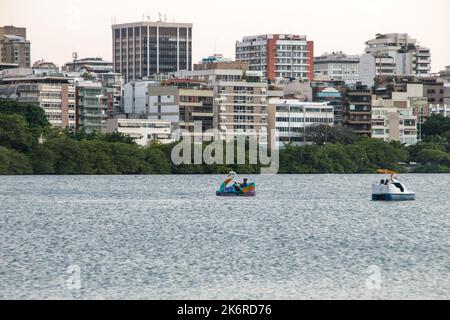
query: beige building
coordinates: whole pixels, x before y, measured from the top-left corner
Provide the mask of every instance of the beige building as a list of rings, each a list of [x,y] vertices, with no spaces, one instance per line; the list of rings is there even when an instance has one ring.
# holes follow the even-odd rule
[[[419,112],[428,105],[428,99],[423,97],[423,84],[407,84],[407,88],[406,92],[392,92],[392,99],[384,99],[374,96],[372,100],[372,138],[381,139],[388,141],[398,141],[407,145],[413,145],[417,143],[420,137]]]
[[[30,42],[26,38],[26,28],[20,28],[12,26],[5,26],[0,28],[0,63],[13,64],[17,64],[19,68],[31,68],[30,55]]]
[[[249,71],[247,62],[219,62],[217,63],[204,64],[194,65],[194,71],[184,71],[176,73],[177,78],[186,78],[207,83],[213,89],[214,95],[213,107],[214,112],[213,127],[218,130],[221,139],[233,139],[238,135],[254,136],[256,135],[261,143],[267,143],[268,132],[267,127],[268,85],[263,80],[263,76],[261,71]]]
[[[5,78],[0,81],[0,98],[6,98],[16,100],[20,102],[25,102],[38,104],[44,111],[49,121],[53,127],[75,129],[76,127],[76,109],[75,86],[69,82],[68,78],[54,77],[41,77],[29,76],[31,77],[9,78]]]

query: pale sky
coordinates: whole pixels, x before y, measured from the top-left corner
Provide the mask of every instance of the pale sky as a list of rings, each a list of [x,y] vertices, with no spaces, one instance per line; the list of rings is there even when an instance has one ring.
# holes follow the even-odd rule
[[[28,37],[32,44],[32,62],[41,59],[54,62],[60,66],[71,59],[72,51],[77,51],[80,57],[100,56],[108,60],[112,59],[111,21],[114,16],[119,23],[140,21],[149,15],[152,21],[158,20],[158,13],[167,14],[167,21],[190,22],[194,24],[193,54],[194,62],[214,53],[221,53],[230,58],[234,58],[235,41],[247,35],[283,33],[304,35],[315,42],[315,56],[326,52],[343,51],[349,54],[362,54],[365,47],[364,43],[378,33],[388,33],[393,32],[408,33],[423,45],[431,48],[433,73],[441,70],[450,63],[450,24],[449,20],[450,0],[328,0],[312,1],[290,0],[224,0],[220,1],[206,0],[123,0],[119,1],[95,0],[0,0],[0,25],[13,25],[27,28]]]

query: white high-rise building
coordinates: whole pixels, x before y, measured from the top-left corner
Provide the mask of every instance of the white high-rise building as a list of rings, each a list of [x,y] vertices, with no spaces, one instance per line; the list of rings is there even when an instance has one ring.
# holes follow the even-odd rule
[[[286,99],[273,98],[269,100],[268,118],[270,140],[272,141],[274,133],[278,136],[276,141],[277,147],[283,147],[286,143],[301,144],[309,142],[306,137],[308,127],[323,125],[334,126],[334,108],[326,102],[316,103],[318,102],[302,102],[296,99]]]
[[[413,75],[421,77],[429,76],[431,69],[431,56],[430,49],[417,44],[417,40],[412,38],[408,34],[393,33],[389,34],[377,34],[375,39],[372,39],[366,42],[367,48],[361,58],[360,72],[362,85],[373,86],[375,76],[411,76]]]

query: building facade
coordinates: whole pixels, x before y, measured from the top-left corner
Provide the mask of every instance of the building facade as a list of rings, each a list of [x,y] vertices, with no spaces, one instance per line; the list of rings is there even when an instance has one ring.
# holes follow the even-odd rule
[[[152,74],[169,73],[181,70],[192,70],[192,33],[193,25],[186,23],[178,23],[156,22],[145,21],[136,23],[116,24],[112,26],[113,40],[113,60],[114,72],[123,74],[126,82],[140,79],[151,76]]]
[[[356,134],[360,135],[371,136],[372,132],[372,93],[371,89],[360,84],[349,86],[347,86],[344,99],[343,125],[353,130]]]
[[[62,71],[66,73],[70,73],[74,72],[83,74],[84,73],[88,73],[94,75],[92,76],[100,77],[100,75],[108,73],[114,73],[113,63],[110,61],[106,61],[99,57],[91,58],[76,59],[70,62],[68,62],[62,67]]]
[[[413,114],[413,109],[409,108],[398,108],[393,106],[389,100],[376,100],[373,102],[372,115],[372,138],[377,139],[381,139],[385,141],[397,141],[407,145],[413,145],[417,143],[418,139],[417,116]]]
[[[195,66],[193,72],[181,72],[177,73],[178,77],[207,83],[214,90],[214,117],[213,121],[214,129],[217,129],[220,139],[233,139],[237,136],[241,135],[248,136],[255,136],[259,139],[260,143],[267,143],[267,126],[268,86],[264,79],[261,71],[250,71],[247,63],[243,62],[220,62],[218,63],[200,64]]]
[[[108,115],[107,90],[103,87],[101,83],[93,82],[82,82],[77,84],[76,89],[77,119],[77,128],[83,128],[88,131],[94,131],[92,130],[100,131],[107,126]]]
[[[372,138],[381,139],[388,141],[397,141],[407,145],[415,145],[421,138],[421,127],[426,117],[424,111],[428,110],[428,102],[427,98],[423,97],[423,84],[419,83],[406,83],[406,90],[390,92],[390,98],[386,98],[375,96],[372,101]]]
[[[450,82],[450,66],[447,66],[445,69],[445,70],[440,71],[439,74],[440,78],[444,80],[446,82]]]
[[[17,64],[21,68],[31,68],[31,43],[27,40],[26,35],[26,28],[22,28],[11,26],[0,27],[0,63]]]
[[[299,144],[305,144],[310,142],[307,137],[307,131],[309,127],[320,125],[325,125],[332,126],[334,122],[334,108],[326,103],[302,102],[295,99],[282,99],[274,98],[269,100],[268,119],[268,126],[270,141],[276,140],[276,144],[279,149],[288,143]],[[275,133],[276,137],[272,137]]]
[[[344,53],[340,52],[334,52],[330,54],[325,54],[314,59],[314,76],[316,80],[336,80],[343,81],[347,84],[354,84],[360,80],[360,75],[359,71],[360,63],[360,56],[356,55],[348,55]]]
[[[264,77],[271,81],[275,81],[278,78],[292,79],[313,80],[314,76],[314,42],[307,40],[306,36],[281,34],[275,34],[271,35],[264,35],[244,37],[242,41],[236,43],[236,61],[241,61],[249,63],[249,70],[257,71],[261,71]]]
[[[415,76],[424,77],[429,76],[431,69],[431,56],[430,49],[418,45],[417,40],[412,38],[408,34],[393,33],[389,34],[377,34],[375,38],[366,42],[367,47],[364,54],[361,58],[361,63],[360,70],[362,83],[370,87],[373,86],[373,79],[377,76]]]
[[[169,121],[142,119],[127,119],[118,118],[114,119],[109,119],[106,127],[102,131],[107,133],[118,132],[123,134],[133,139],[139,146],[146,146],[153,141],[157,141],[163,144],[167,144],[175,142],[172,133],[172,123]]]
[[[345,86],[345,82],[337,80],[333,81],[312,81],[311,84],[313,95],[313,102],[328,102],[329,105],[333,106],[334,114],[334,125],[341,125],[343,120],[343,101],[346,87]]]
[[[0,79],[0,98],[12,99],[21,102],[31,103],[39,105],[44,111],[47,118],[52,126],[56,128],[69,129],[76,129],[76,110],[75,87],[67,78],[55,77],[39,77],[29,76],[31,77],[9,78]]]

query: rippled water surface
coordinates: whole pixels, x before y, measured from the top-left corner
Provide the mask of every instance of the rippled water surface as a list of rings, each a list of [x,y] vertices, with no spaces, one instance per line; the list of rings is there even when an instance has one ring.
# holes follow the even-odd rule
[[[308,175],[304,176],[254,176],[259,188],[257,198],[216,198],[215,191],[224,178],[220,176],[174,176],[0,177],[0,299],[323,299],[450,299],[450,175],[405,175],[400,178],[418,195],[415,202],[382,203],[370,201],[371,183],[380,180],[383,176],[359,175]]]

